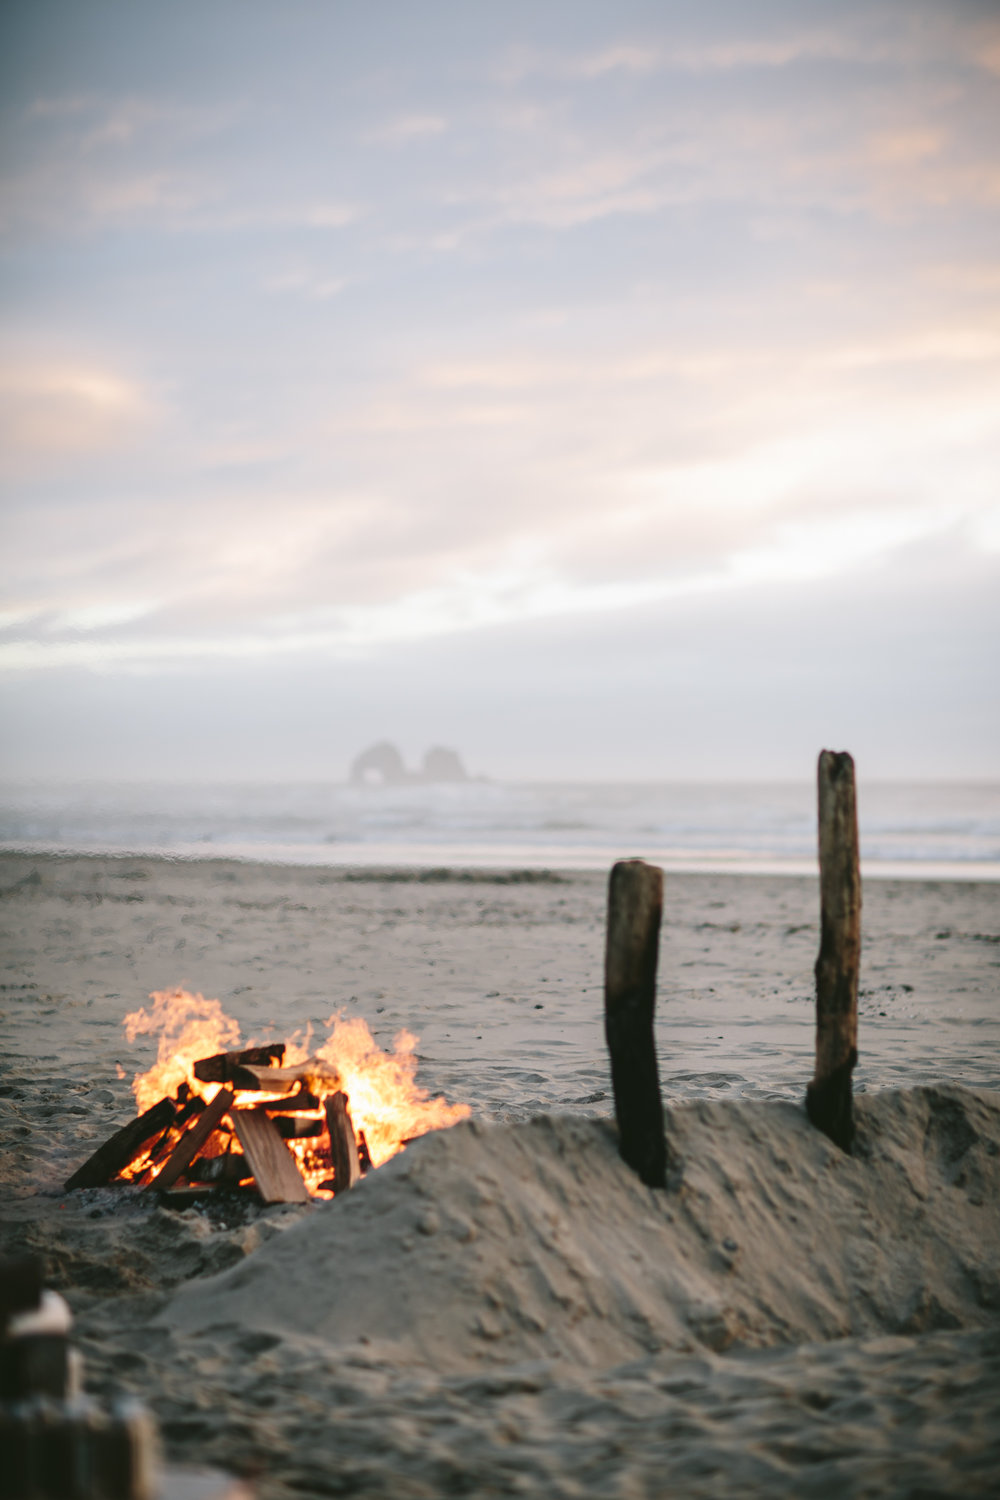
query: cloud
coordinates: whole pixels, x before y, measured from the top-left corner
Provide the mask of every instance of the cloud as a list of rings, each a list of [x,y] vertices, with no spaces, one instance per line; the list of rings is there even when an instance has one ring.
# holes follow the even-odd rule
[[[816,59],[854,59],[871,54],[861,39],[854,40],[833,26],[800,32],[792,20],[788,27],[776,27],[774,36],[748,35],[729,40],[694,36],[685,41],[662,39],[662,28],[649,26],[646,40],[618,40],[591,52],[569,54],[553,47],[509,49],[497,71],[498,78],[507,86],[517,86],[533,76],[575,80],[606,80],[608,75],[682,72],[696,74],[786,68],[793,64]],[[671,27],[674,36],[692,28]]]
[[[707,75],[782,71],[816,62],[882,68],[946,63],[997,71],[1000,66],[1000,24],[991,4],[965,0],[948,7],[918,0],[905,4],[883,3],[813,7],[818,19],[803,25],[803,6],[766,4],[755,8],[751,29],[738,9],[724,22],[708,11],[669,15],[669,26],[646,20],[644,26],[629,25],[626,12],[621,18],[622,37],[589,52],[570,52],[551,45],[508,49],[499,76],[510,86],[534,75],[600,80],[615,72]]]
[[[7,230],[0,252],[9,287],[0,399],[5,405],[5,659],[23,674],[58,665],[161,674],[207,662],[374,662],[413,649],[414,673],[451,642],[542,638],[543,626],[593,644],[603,629],[624,642],[644,611],[693,626],[745,599],[762,610],[811,584],[848,594],[876,576],[895,589],[920,547],[958,547],[968,568],[995,554],[1000,335],[995,264],[997,107],[984,8],[915,5],[760,6],[755,13],[629,6],[622,10],[470,12],[457,31],[415,17],[387,31],[361,12],[343,33],[317,9],[306,27],[245,17],[238,50],[223,22],[182,4],[200,45],[171,13],[113,33],[99,17],[86,48],[35,49],[3,105]]]
[[[668,200],[668,192],[652,179],[663,161],[657,153],[629,153],[598,150],[583,155],[574,162],[542,170],[525,179],[512,182],[494,194],[493,201],[505,222],[519,222],[566,230],[573,229],[610,216],[651,214]]]
[[[294,294],[318,301],[326,301],[341,294],[350,285],[347,278],[328,275],[325,271],[305,267],[301,267],[280,272],[265,279],[265,287],[269,292]]]
[[[425,113],[417,113],[400,116],[385,122],[364,134],[365,142],[394,146],[403,145],[415,140],[437,137],[445,133],[448,128],[448,121],[440,115]]]
[[[10,636],[0,651],[0,666],[25,669],[89,663],[96,665],[318,652],[333,655],[557,617],[627,612],[655,602],[855,574],[867,565],[889,566],[901,547],[954,532],[963,510],[950,504],[834,503],[818,508],[810,497],[788,495],[769,505],[734,505],[718,497],[697,503],[693,475],[680,475],[675,502],[591,514],[578,523],[536,531],[478,546],[467,536],[449,564],[431,536],[424,558],[401,546],[392,588],[392,563],[376,540],[394,517],[367,506],[336,518],[318,508],[283,513],[280,525],[244,516],[239,530],[183,529],[174,543],[159,542],[157,567],[146,576],[159,601],[84,604],[9,621]],[[141,575],[133,560],[117,586],[134,588]],[[370,596],[358,588],[377,557]]]
[[[141,223],[181,224],[219,195],[203,160],[240,123],[242,101],[199,104],[192,101],[124,93],[115,95],[93,92],[34,98],[19,114],[11,107],[7,127],[11,148],[6,154],[11,164],[1,178],[0,235],[47,233],[90,234],[108,226]]]
[[[190,221],[195,212],[211,198],[209,186],[195,175],[168,170],[80,170],[61,160],[41,164],[30,172],[7,177],[0,185],[3,200],[0,209],[0,237],[38,233],[91,234],[106,227],[133,224],[179,225]]]
[[[656,68],[661,62],[662,54],[658,48],[626,43],[619,43],[594,54],[571,61],[565,65],[566,75],[584,78],[596,78],[611,72],[623,71],[627,73],[646,73]]]
[[[150,429],[158,417],[157,403],[135,382],[106,369],[84,363],[20,361],[10,356],[0,363],[0,477],[20,479],[58,468],[80,459],[135,445]]]
[[[351,203],[328,202],[314,204],[306,209],[304,215],[304,223],[320,228],[342,228],[357,221],[365,213],[362,205]]]

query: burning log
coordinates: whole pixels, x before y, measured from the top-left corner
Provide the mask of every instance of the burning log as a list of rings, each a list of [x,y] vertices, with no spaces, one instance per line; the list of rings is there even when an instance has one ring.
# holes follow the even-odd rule
[[[199,1060],[193,1066],[194,1075],[199,1081],[227,1084],[231,1083],[236,1069],[246,1064],[267,1066],[280,1065],[284,1057],[285,1044],[281,1043],[216,1054]]]
[[[279,1113],[272,1121],[283,1139],[300,1139],[317,1137],[323,1134],[324,1128],[322,1119],[299,1115],[286,1116]],[[265,1106],[260,1106],[270,1115],[270,1110]]]
[[[222,1089],[208,1106],[204,1107],[198,1119],[183,1135],[163,1167],[154,1178],[152,1184],[161,1190],[170,1187],[183,1175],[233,1103],[235,1097],[231,1089]]]
[[[205,1108],[205,1101],[198,1095],[190,1096],[184,1103],[181,1090],[179,1089],[176,1102],[181,1104],[181,1107],[165,1133],[171,1130],[175,1131],[185,1128],[189,1121],[200,1115]]]
[[[128,1167],[153,1138],[173,1123],[176,1113],[174,1101],[164,1098],[139,1117],[123,1127],[97,1150],[65,1183],[66,1191],[78,1188],[104,1186]]]
[[[308,1202],[310,1196],[296,1163],[281,1137],[274,1122],[262,1108],[233,1108],[230,1114],[236,1134],[247,1160],[250,1164],[259,1191],[264,1202]]]
[[[269,1099],[260,1106],[272,1115],[279,1112],[303,1112],[318,1111],[322,1105],[319,1096],[304,1088],[300,1088],[298,1092],[279,1098]]]
[[[244,1155],[238,1152],[228,1152],[221,1156],[196,1159],[188,1169],[187,1177],[190,1182],[209,1185],[232,1186],[251,1177],[252,1171]]]
[[[203,1099],[195,1095],[186,1099],[172,1121],[167,1125],[158,1139],[146,1149],[146,1157],[141,1175],[132,1179],[147,1187],[163,1165],[168,1159],[177,1143],[178,1134],[184,1130],[190,1121],[200,1115],[206,1107]],[[175,1103],[181,1103],[183,1096],[179,1090]],[[134,1167],[141,1153],[137,1153],[130,1166]]]
[[[341,1080],[338,1071],[321,1058],[313,1057],[300,1064],[287,1068],[281,1068],[244,1064],[234,1070],[232,1081],[237,1089],[288,1095],[298,1089],[310,1089],[319,1084],[326,1093],[340,1086]]]
[[[352,1120],[347,1108],[348,1101],[345,1092],[339,1091],[326,1098],[325,1109],[333,1169],[333,1189],[335,1194],[353,1187],[361,1175],[358,1149]]]

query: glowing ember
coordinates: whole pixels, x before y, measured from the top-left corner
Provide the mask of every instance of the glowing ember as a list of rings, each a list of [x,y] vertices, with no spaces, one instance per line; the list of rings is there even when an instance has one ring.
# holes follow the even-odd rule
[[[416,1036],[404,1030],[397,1035],[392,1053],[382,1050],[375,1042],[364,1019],[329,1018],[326,1041],[314,1048],[310,1032],[286,1044],[282,1067],[299,1071],[304,1105],[288,1114],[304,1132],[285,1139],[311,1194],[328,1197],[331,1161],[324,1111],[325,1098],[339,1091],[346,1093],[354,1129],[364,1141],[372,1166],[379,1166],[401,1150],[408,1139],[454,1124],[470,1115],[470,1108],[433,1097],[416,1082]],[[222,1085],[197,1079],[193,1066],[200,1060],[241,1047],[238,1023],[224,1013],[220,1003],[179,989],[153,993],[151,1008],[129,1014],[124,1023],[129,1042],[143,1034],[159,1034],[157,1061],[150,1070],[134,1078],[133,1089],[140,1112],[162,1099],[186,1094],[211,1102]],[[132,1181],[153,1182],[182,1133],[171,1126],[166,1136],[141,1154],[122,1175]],[[236,1144],[230,1119],[223,1119],[202,1153],[203,1157],[232,1153]],[[234,1087],[233,1109],[258,1108],[279,1093]],[[262,1068],[260,1077],[266,1082],[269,1069]],[[314,1123],[316,1133],[304,1133]]]

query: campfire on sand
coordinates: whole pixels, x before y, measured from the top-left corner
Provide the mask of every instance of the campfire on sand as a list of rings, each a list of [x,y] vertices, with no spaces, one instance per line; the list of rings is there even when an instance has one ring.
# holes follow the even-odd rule
[[[239,1029],[216,1001],[178,990],[154,993],[152,1007],[125,1017],[127,1039],[159,1032],[159,1056],[153,1067],[133,1081],[139,1115],[102,1145],[66,1182],[67,1190],[127,1182],[179,1198],[228,1189],[254,1191],[267,1203],[329,1198],[353,1186],[361,1175],[391,1158],[413,1138],[469,1116],[469,1107],[432,1098],[416,1084],[415,1036],[401,1031],[391,1054],[377,1047],[364,1020],[331,1018],[327,1040],[312,1052],[311,1037],[239,1049]]]

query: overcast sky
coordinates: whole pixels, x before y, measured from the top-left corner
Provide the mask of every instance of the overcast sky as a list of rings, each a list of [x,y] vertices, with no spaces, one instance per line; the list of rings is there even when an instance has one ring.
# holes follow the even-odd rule
[[[340,777],[367,741],[389,736],[413,762],[434,741],[456,746],[476,771],[522,777],[810,776],[819,747],[849,748],[872,777],[1000,776],[1000,9],[993,3],[583,3],[479,4],[6,0],[0,11],[0,451],[4,534],[0,612],[0,764],[7,775]]]

